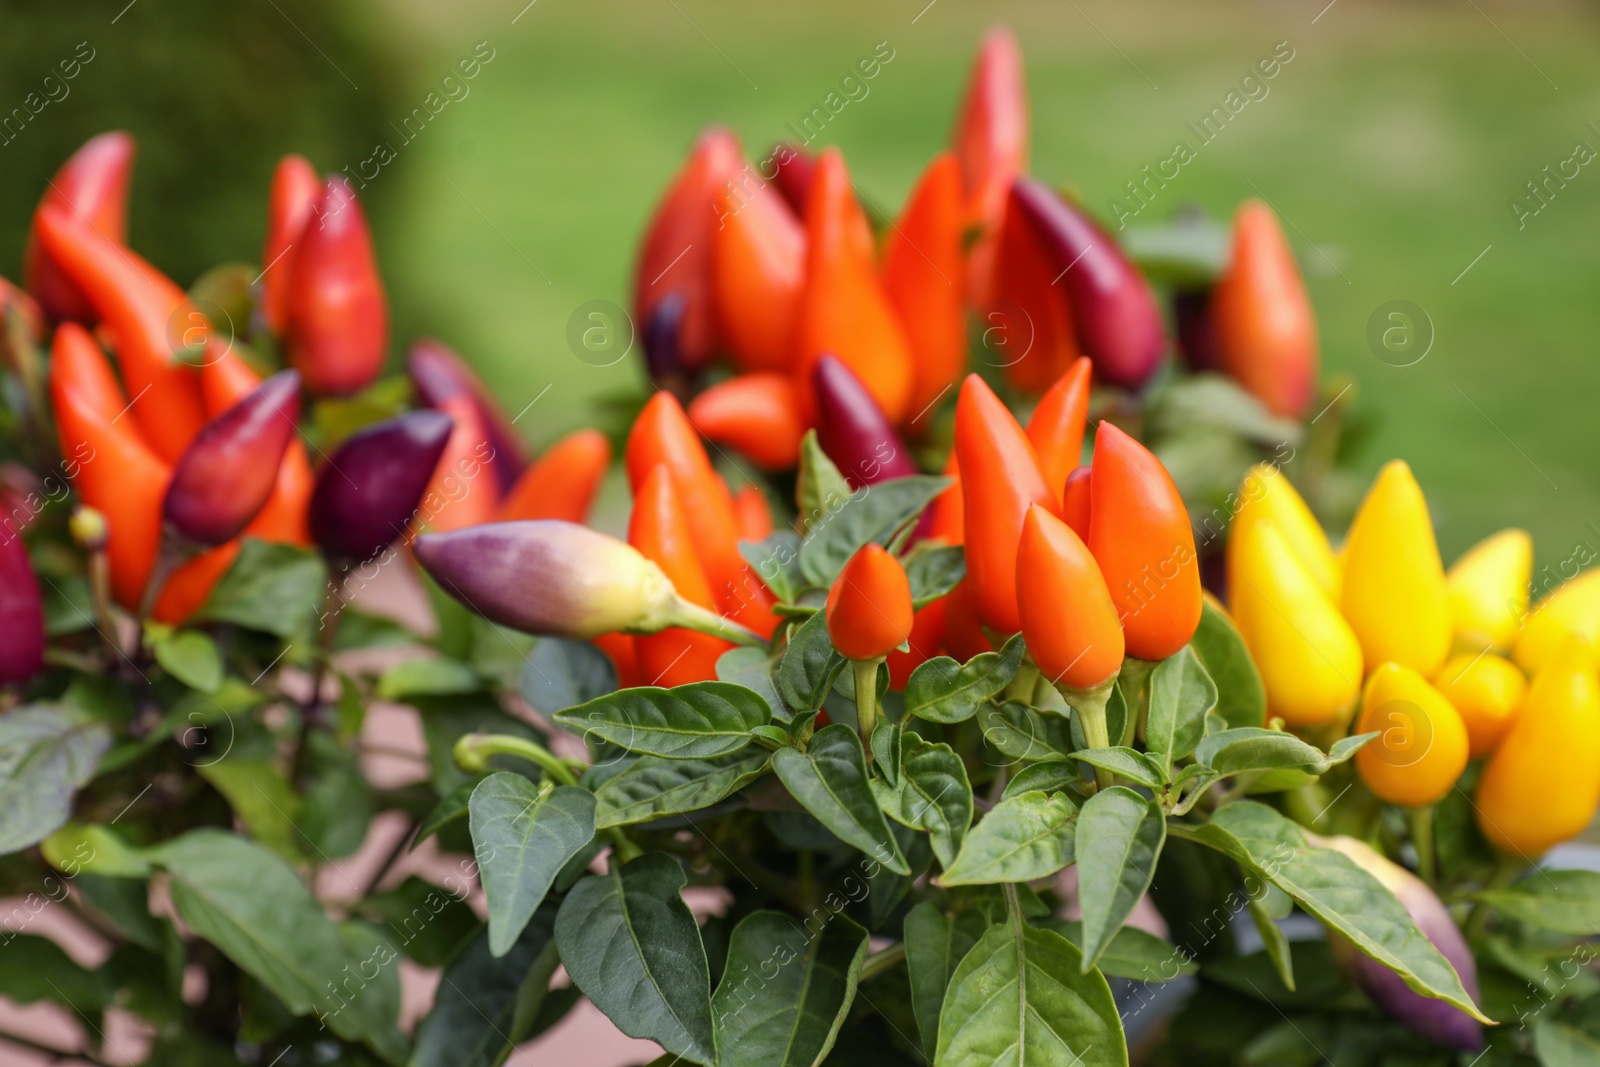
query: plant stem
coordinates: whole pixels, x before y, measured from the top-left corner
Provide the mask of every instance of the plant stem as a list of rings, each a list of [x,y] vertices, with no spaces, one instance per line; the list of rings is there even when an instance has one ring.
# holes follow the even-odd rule
[[[1117,679],[1113,677],[1091,689],[1081,689],[1064,685],[1056,686],[1061,695],[1078,714],[1088,749],[1101,749],[1111,747],[1106,716],[1106,706]],[[1096,789],[1106,789],[1112,784],[1112,777],[1109,771],[1095,767]]]
[[[863,963],[859,977],[859,982],[864,982],[888,970],[904,961],[906,954],[904,941],[898,942],[868,956]]]
[[[723,616],[686,600],[680,602],[671,621],[672,625],[719,637],[743,646],[766,647],[767,641],[758,634]]]
[[[1434,839],[1434,817],[1435,809],[1433,805],[1425,805],[1409,809],[1409,815],[1413,844],[1417,854],[1419,876],[1431,887],[1436,886],[1438,878]]]
[[[852,660],[852,665],[859,731],[868,764],[873,763],[871,736],[878,717],[877,692],[878,667],[885,659],[881,657],[873,660]]]
[[[1007,699],[1014,700],[1032,707],[1035,687],[1040,677],[1040,672],[1030,657],[1025,655],[1020,664],[1016,674],[1006,688],[1005,694]]]
[[[115,667],[119,660],[129,660],[120,647],[116,638],[115,622],[111,614],[110,573],[108,556],[103,546],[91,552],[88,561],[88,572],[93,610],[96,621],[96,628],[110,655],[110,664]]]
[[[345,573],[342,569],[337,576],[330,577],[325,594],[309,692],[303,705],[291,779],[299,788],[304,786],[311,732],[322,717],[321,692],[336,639],[338,625],[345,603],[341,594]]]

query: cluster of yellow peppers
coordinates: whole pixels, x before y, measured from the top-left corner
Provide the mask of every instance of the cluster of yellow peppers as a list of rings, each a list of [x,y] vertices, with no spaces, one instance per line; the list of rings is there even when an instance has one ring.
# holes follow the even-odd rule
[[[1533,858],[1586,829],[1600,803],[1600,687],[1595,674],[1600,642],[1600,569],[1580,574],[1528,610],[1533,547],[1526,531],[1507,529],[1473,547],[1445,572],[1422,491],[1406,463],[1394,460],[1382,469],[1363,502],[1337,554],[1309,508],[1280,470],[1263,464],[1246,473],[1228,543],[1228,607],[1262,674],[1270,712],[1290,728],[1328,733],[1377,731],[1380,735],[1357,753],[1356,768],[1371,791],[1386,802],[1416,808],[1433,804],[1450,792],[1471,760],[1487,760],[1473,802],[1482,833],[1502,851]]]

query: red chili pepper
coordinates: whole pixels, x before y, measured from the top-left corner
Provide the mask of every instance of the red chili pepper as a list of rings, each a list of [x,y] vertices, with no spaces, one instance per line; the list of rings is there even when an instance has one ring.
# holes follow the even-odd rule
[[[1088,548],[1070,527],[1045,509],[1035,505],[1025,519],[1017,556],[1018,601],[1023,633],[1030,656],[1050,683],[1090,690],[1115,676],[1121,668],[1125,650],[1123,630],[1103,576]]]
[[[1209,287],[1176,290],[1172,295],[1173,318],[1178,351],[1187,367],[1193,371],[1221,370],[1222,364],[1216,333],[1214,290]]]
[[[753,484],[746,484],[733,494],[740,541],[757,542],[764,540],[772,534],[774,527],[772,516],[765,495],[759,487]]]
[[[423,497],[417,527],[436,532],[446,532],[491,522],[499,505],[499,494],[492,467],[494,453],[479,407],[470,396],[462,394],[443,400],[437,409],[451,417],[454,427]]]
[[[283,157],[275,168],[269,192],[267,232],[261,258],[260,305],[266,324],[274,336],[282,337],[287,325],[290,284],[297,247],[321,195],[322,183],[311,163],[302,156],[290,154]]]
[[[39,205],[39,211],[48,207],[65,212],[116,245],[125,243],[129,179],[137,147],[131,134],[115,130],[90,139],[71,156],[53,178]],[[37,299],[44,313],[54,321],[70,320],[92,325],[102,314],[94,300],[84,291],[72,272],[65,269],[39,241],[35,228],[30,229],[24,257],[23,284]]]
[[[1029,117],[1021,51],[1010,29],[997,26],[986,33],[979,47],[953,138],[953,147],[959,157],[970,225],[978,227],[980,235],[972,253],[971,272],[972,300],[978,307],[988,303],[995,252],[994,235],[999,226],[1012,182],[1027,169]]]
[[[39,586],[24,541],[17,530],[0,527],[0,685],[16,685],[27,681],[43,669],[43,657],[46,641],[45,623]]]
[[[994,650],[978,616],[977,600],[969,579],[962,579],[945,598],[944,642],[949,654],[964,663],[976,655]]]
[[[1036,180],[1020,179],[1015,185],[1012,202],[1030,224],[1067,295],[1079,347],[1091,358],[1101,379],[1133,390],[1141,387],[1159,366],[1167,345],[1161,312],[1147,282],[1127,256],[1087,215]]]
[[[797,465],[801,440],[805,431],[793,378],[788,374],[763,371],[741,374],[708,387],[690,403],[688,415],[695,428],[712,441],[731,446],[750,458],[758,466],[767,471],[790,471]]]
[[[966,231],[960,169],[955,156],[947,151],[934,159],[914,188],[899,218],[892,224],[886,237],[883,260],[883,282],[886,295],[904,327],[912,359],[913,383],[908,413],[919,417],[951,388],[967,367],[967,350],[965,274]]]
[[[917,474],[918,470],[909,449],[882,412],[860,379],[841,361],[825,353],[816,362],[812,375],[818,413],[817,428],[819,444],[853,488]]]
[[[798,216],[804,213],[813,176],[815,172],[817,156],[803,147],[787,143],[778,143],[769,154],[773,172],[772,180],[794,213]]]
[[[641,246],[634,284],[634,322],[649,324],[657,307],[673,293],[681,293],[684,304],[676,335],[678,357],[686,370],[698,370],[710,362],[718,341],[712,305],[710,259],[718,216],[717,201],[729,182],[736,181],[744,165],[738,141],[729,130],[713,127],[702,132],[685,162],[654,211]]]
[[[890,421],[897,424],[907,415],[912,392],[912,366],[906,335],[884,292],[873,263],[870,228],[858,203],[840,152],[831,147],[820,155],[806,210],[807,248],[806,280],[800,307],[794,364],[804,412],[816,411],[811,374],[816,361],[825,353],[832,354],[852,369]]]
[[[309,508],[309,526],[314,540],[325,553],[341,563],[360,564],[377,557],[392,542],[405,534],[414,520],[440,458],[450,440],[453,423],[449,414],[423,409],[364,427],[340,444],[318,473]]]
[[[420,338],[412,342],[407,355],[407,370],[417,396],[426,406],[438,408],[447,397],[467,395],[476,407],[488,440],[494,451],[493,466],[500,493],[509,493],[528,465],[527,448],[490,391],[461,357],[441,342],[430,338]]]
[[[291,437],[279,465],[274,490],[260,511],[244,530],[244,535],[268,542],[306,546],[311,543],[306,517],[315,480],[305,447],[298,437]],[[261,379],[234,351],[228,350],[216,354],[208,353],[208,361],[201,371],[201,385],[207,412],[214,420],[260,385]]]
[[[1319,348],[1314,313],[1293,254],[1271,207],[1259,201],[1248,201],[1240,207],[1234,221],[1232,256],[1213,293],[1216,339],[1224,369],[1277,415],[1299,418],[1306,413],[1315,394],[1319,364]]]
[[[979,306],[983,327],[983,346],[989,363],[1000,366],[1014,386],[1026,392],[1043,392],[1081,357],[1065,290],[1055,283],[1061,272],[1052,266],[1013,190],[1009,197],[999,232],[989,300]]]
[[[153,449],[168,462],[175,461],[206,422],[197,370],[175,359],[174,347],[205,344],[211,336],[209,325],[180,288],[129,250],[105,238],[88,225],[57,208],[45,206],[34,217],[40,247],[88,297],[114,337],[123,378],[132,399],[132,415]]]
[[[869,661],[885,657],[909,638],[913,625],[912,597],[906,573],[898,560],[877,543],[869,542],[851,557],[830,588],[825,609],[828,633],[834,648],[848,660]]]
[[[962,474],[965,545],[968,574],[983,624],[998,633],[1011,634],[1020,629],[1017,602],[1016,550],[1028,507],[1037,504],[1054,513],[1060,502],[1044,481],[1031,443],[1007,408],[977,375],[968,375],[958,399],[955,427],[956,450]]]
[[[743,371],[787,371],[793,358],[793,335],[805,274],[805,229],[778,191],[751,175],[721,190],[716,200],[716,221],[709,234],[712,300],[718,334],[724,340],[735,366]]]
[[[1085,465],[1076,468],[1068,475],[1063,494],[1062,518],[1080,539],[1088,540],[1091,523],[1091,483],[1092,467]]]
[[[494,521],[557,519],[584,524],[610,463],[611,445],[599,430],[584,428],[555,442],[524,474],[501,502]]]
[[[376,263],[366,217],[349,182],[341,177],[328,178],[312,214],[303,228],[289,281],[286,338],[289,363],[302,374],[307,390],[317,396],[354,394],[369,385],[382,370],[388,343],[388,306]]]
[[[1121,616],[1128,654],[1146,660],[1161,660],[1181,650],[1193,635],[1201,616],[1202,596],[1198,562],[1188,512],[1166,468],[1147,449],[1110,422],[1102,421],[1097,430],[1090,485],[1091,512],[1089,545]]]
[[[629,526],[629,543],[647,558],[659,565],[682,597],[703,608],[713,609],[712,594],[696,551],[688,519],[675,491],[673,478],[665,464],[658,464],[647,474],[636,495]],[[724,640],[694,631],[676,628],[649,635],[636,635],[635,644],[639,668],[645,684],[669,687],[716,678],[716,660],[734,646]]]
[[[944,643],[945,619],[948,597],[941,597],[916,610],[908,639],[909,651],[890,651],[887,660],[891,690],[902,691],[914,670],[923,663],[939,654]]]
[[[952,449],[942,474],[951,479],[951,484],[937,497],[928,509],[926,525],[919,532],[923,538],[941,540],[947,545],[961,545],[964,541],[964,519],[965,505],[957,453]]]
[[[1063,491],[1070,473],[1081,464],[1083,439],[1087,422],[1091,377],[1091,361],[1080,356],[1043,396],[1032,414],[1027,430],[1028,437],[1036,452],[1046,483],[1052,490]]]
[[[642,678],[638,663],[634,635],[619,633],[607,633],[595,637],[592,643],[608,656],[616,670],[619,688],[633,688],[646,684]]]

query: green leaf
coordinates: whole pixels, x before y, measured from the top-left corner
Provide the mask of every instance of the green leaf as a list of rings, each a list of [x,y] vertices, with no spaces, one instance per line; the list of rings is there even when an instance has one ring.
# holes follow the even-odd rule
[[[445,826],[468,815],[471,794],[486,775],[473,775],[458,785],[443,797],[430,811],[420,824],[410,847],[414,849],[423,841],[432,836]]]
[[[1078,765],[1068,759],[1057,758],[1034,763],[1024,767],[1007,782],[1002,799],[1007,799],[1021,793],[1034,791],[1055,792],[1067,789],[1076,789],[1084,784],[1084,774]]]
[[[323,604],[327,575],[323,561],[316,551],[289,545],[270,543],[246,537],[234,562],[213,589],[201,614],[204,619],[234,624],[281,637],[292,637],[316,626],[315,614]]]
[[[848,483],[835,465],[822,449],[815,430],[808,430],[802,439],[796,484],[796,499],[800,534],[809,536],[815,528],[830,520],[853,495]]]
[[[718,680],[743,686],[754,691],[766,701],[776,720],[788,723],[787,709],[774,681],[774,664],[764,649],[742,647],[731,649],[718,658],[716,666]]]
[[[1540,870],[1507,887],[1479,892],[1475,898],[1508,916],[1537,929],[1578,936],[1594,936],[1600,933],[1600,872],[1585,870]]]
[[[0,994],[16,1004],[25,1005],[43,1001],[56,1003],[82,1013],[98,1013],[112,1004],[116,991],[109,974],[103,970],[91,971],[78,964],[53,941],[45,937],[18,933],[8,930],[0,945],[5,965],[0,968]]]
[[[1083,972],[1089,971],[1149,888],[1166,834],[1166,818],[1157,803],[1126,787],[1113,786],[1091,795],[1078,814],[1075,844],[1083,929]]]
[[[331,733],[316,731],[306,739],[312,756],[307,765],[311,778],[296,822],[301,838],[318,858],[327,861],[353,855],[366,840],[377,805],[373,790],[364,773],[358,756],[352,748],[340,743]]]
[[[892,818],[910,828],[930,832],[933,852],[943,867],[949,868],[961,848],[971,822],[974,807],[972,789],[962,760],[948,744],[928,743],[915,733],[907,732],[902,736],[898,787],[892,787],[888,798],[891,802],[882,809]]]
[[[1132,926],[1124,926],[1111,938],[1095,965],[1106,976],[1144,982],[1161,983],[1199,972],[1199,967],[1186,950],[1150,933]],[[1082,923],[1075,920],[1043,919],[1037,925],[1059,933],[1082,951]]]
[[[597,647],[587,642],[546,636],[538,640],[526,659],[519,686],[521,694],[530,706],[547,717],[613,692],[617,689],[617,675],[610,658]]]
[[[68,821],[76,791],[94,776],[98,762],[113,740],[107,727],[76,708],[46,704],[31,704],[0,714],[0,855],[10,854],[39,842]]]
[[[1285,891],[1304,910],[1351,941],[1362,952],[1395,971],[1414,992],[1447,1001],[1483,1022],[1491,1022],[1475,1007],[1452,966],[1417,927],[1394,894],[1352,860],[1335,850],[1309,847],[1301,828],[1271,808],[1251,800],[1224,805],[1204,826],[1192,827],[1174,824],[1172,832],[1219,850]]]
[[[1024,761],[1059,760],[1074,750],[1070,720],[1059,715],[1039,713],[1016,701],[1006,701],[998,705],[988,704],[980,706],[977,718],[984,740],[1003,755]]]
[[[467,887],[457,882],[455,892],[411,875],[392,890],[365,897],[354,909],[360,916],[384,927],[399,941],[399,946],[406,956],[427,967],[442,967],[468,938],[486,929],[465,902]]]
[[[594,793],[596,804],[595,824],[597,828],[625,825],[700,810],[718,802],[755,780],[767,769],[770,752],[753,746],[732,754],[707,760],[673,760],[644,756],[596,788]]]
[[[870,788],[864,752],[855,730],[844,724],[832,724],[813,735],[805,752],[787,748],[773,754],[772,767],[788,791],[819,821],[842,840],[864,852],[898,874],[909,874],[909,869]]]
[[[1552,1019],[1540,1016],[1534,1022],[1534,1047],[1541,1067],[1591,1067],[1600,1061],[1600,1038]]]
[[[1035,791],[1004,799],[985,815],[969,833],[954,862],[935,881],[942,886],[975,885],[1028,881],[1049,876],[1074,862],[1074,845],[1078,809],[1065,794]]]
[[[475,670],[465,663],[445,657],[428,659],[408,658],[384,672],[377,685],[377,695],[383,700],[403,702],[418,696],[444,696],[473,693],[484,689],[483,681]]]
[[[1379,735],[1371,733],[1344,738],[1335,744],[1333,754],[1325,754],[1314,746],[1289,733],[1258,728],[1235,728],[1203,738],[1194,753],[1197,762],[1223,776],[1261,770],[1294,769],[1318,776],[1350,758],[1360,747]]]
[[[1199,626],[1189,646],[1199,658],[1218,689],[1217,712],[1233,727],[1259,727],[1265,724],[1266,710],[1265,688],[1260,674],[1239,633],[1223,612],[1208,602],[1203,607]]]
[[[662,853],[648,853],[625,864],[612,863],[607,876],[589,876],[577,884],[562,902],[554,928],[562,962],[576,985],[624,1034],[657,1042],[668,1051],[700,1064],[715,1064],[717,1057],[710,993],[709,969],[696,920],[680,895],[687,878],[676,860]]]
[[[559,961],[553,937],[554,914],[551,908],[534,915],[508,952],[497,955],[490,950],[487,931],[482,929],[445,965],[432,1008],[417,1026],[415,1048],[407,1067],[498,1067],[507,1060],[515,1045],[529,1034]]]
[[[1159,790],[1164,782],[1165,776],[1155,757],[1131,748],[1115,746],[1101,749],[1085,749],[1072,753],[1071,758],[1105,770],[1152,789]]]
[[[214,641],[209,635],[195,630],[184,629],[171,632],[155,640],[153,649],[156,660],[170,675],[191,688],[207,693],[215,693],[222,684],[224,669],[220,653]]]
[[[1282,983],[1292,993],[1296,988],[1293,967],[1293,958],[1290,943],[1271,910],[1272,905],[1267,895],[1248,895],[1249,908],[1252,921],[1263,940],[1264,950],[1274,966]],[[1276,886],[1269,886],[1270,891],[1286,897]]]
[[[903,932],[912,1003],[925,1055],[931,1060],[937,1044],[941,1011],[951,977],[961,961],[982,936],[987,924],[983,916],[972,910],[963,911],[952,917],[947,916],[933,900],[925,900],[911,909],[904,919]]]
[[[643,687],[618,691],[556,714],[554,721],[629,750],[673,759],[703,759],[729,754],[749,744],[751,729],[771,721],[771,710],[758,694],[740,685],[717,681],[703,681],[671,688]]]
[[[777,687],[791,712],[804,715],[819,710],[836,677],[847,662],[832,646],[828,636],[825,614],[819,611],[793,632],[779,666]]]
[[[280,770],[269,759],[250,759],[234,756],[229,758],[197,767],[197,772],[223,796],[249,836],[290,863],[300,862],[305,850],[298,826],[302,802]]]
[[[567,785],[548,790],[513,772],[496,772],[479,784],[470,798],[470,829],[487,903],[490,951],[503,956],[514,944],[565,863],[585,847],[594,836],[596,800],[587,790]]]
[[[1193,651],[1188,646],[1156,665],[1149,679],[1149,698],[1146,728],[1146,749],[1164,771],[1168,771],[1176,761],[1192,753],[1204,735],[1205,716],[1218,704],[1218,689]]]
[[[1105,978],[1098,972],[1081,973],[1081,952],[1058,933],[1027,926],[1014,914],[1005,923],[991,927],[960,963],[950,981],[941,1018],[935,1063],[942,1067],[1103,1067],[1127,1067],[1128,1054],[1120,1018]]]
[[[1021,662],[1025,647],[1020,634],[1009,639],[1000,651],[976,655],[964,666],[950,656],[933,657],[917,667],[907,682],[905,692],[905,714],[940,723],[956,723],[969,718],[1006,688],[1014,678]]]
[[[905,568],[915,608],[920,608],[949,593],[966,575],[965,551],[961,546],[940,546],[915,550],[905,559]]]
[[[369,957],[358,957],[294,871],[265,849],[237,835],[213,829],[193,830],[150,851],[150,860],[168,871],[172,901],[183,922],[272,992],[295,1016],[313,1013],[340,1037],[364,1042],[389,1063],[400,1063],[407,1047],[387,1006],[384,988],[374,981],[354,989],[341,986],[337,997],[326,986],[348,967],[357,972],[394,966],[399,954],[380,946]]]
[[[819,587],[828,587],[852,555],[867,543],[874,542],[888,547],[894,534],[916,517],[950,482],[945,477],[917,475],[899,478],[867,486],[849,498],[830,515],[810,524],[800,550],[801,571],[810,583]]]
[[[815,932],[792,917],[773,911],[756,911],[745,917],[732,932],[723,979],[712,999],[721,1067],[816,1067],[827,1057],[849,1010],[868,949],[867,931],[844,915],[831,916]]]
[[[72,879],[81,873],[120,878],[148,878],[151,867],[136,847],[128,843],[109,826],[70,822],[39,843],[41,852],[50,866]]]
[[[900,785],[900,770],[902,754],[902,735],[906,732],[902,724],[881,717],[874,725],[869,745],[877,772],[889,786],[897,789]]]
[[[793,603],[805,588],[805,582],[799,568],[800,537],[790,530],[778,530],[761,542],[740,541],[739,547],[740,554],[753,569],[761,580],[781,603]]]

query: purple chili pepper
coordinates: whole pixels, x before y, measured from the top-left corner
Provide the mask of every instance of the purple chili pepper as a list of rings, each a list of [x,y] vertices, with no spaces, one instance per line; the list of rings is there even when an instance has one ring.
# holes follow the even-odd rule
[[[812,372],[819,413],[817,428],[819,442],[824,452],[835,464],[853,489],[919,473],[908,448],[860,381],[844,363],[831,355],[823,354]]]
[[[405,531],[415,515],[453,430],[455,420],[441,412],[421,409],[364,428],[345,440],[319,472],[309,507],[309,526],[314,540],[330,557],[357,565],[373,558]]]
[[[22,538],[14,528],[0,525],[0,684],[23,683],[42,670],[46,639],[45,624],[39,587]]]
[[[1210,287],[1191,289],[1180,289],[1171,294],[1178,349],[1187,367],[1196,371],[1221,370],[1221,359],[1216,337]]]
[[[526,447],[499,406],[482,382],[462,358],[442,342],[431,338],[419,338],[411,344],[407,358],[407,369],[416,394],[427,407],[437,409],[450,397],[467,394],[478,409],[488,441],[494,452],[492,463],[500,493],[505,494],[515,485],[528,463]]]

